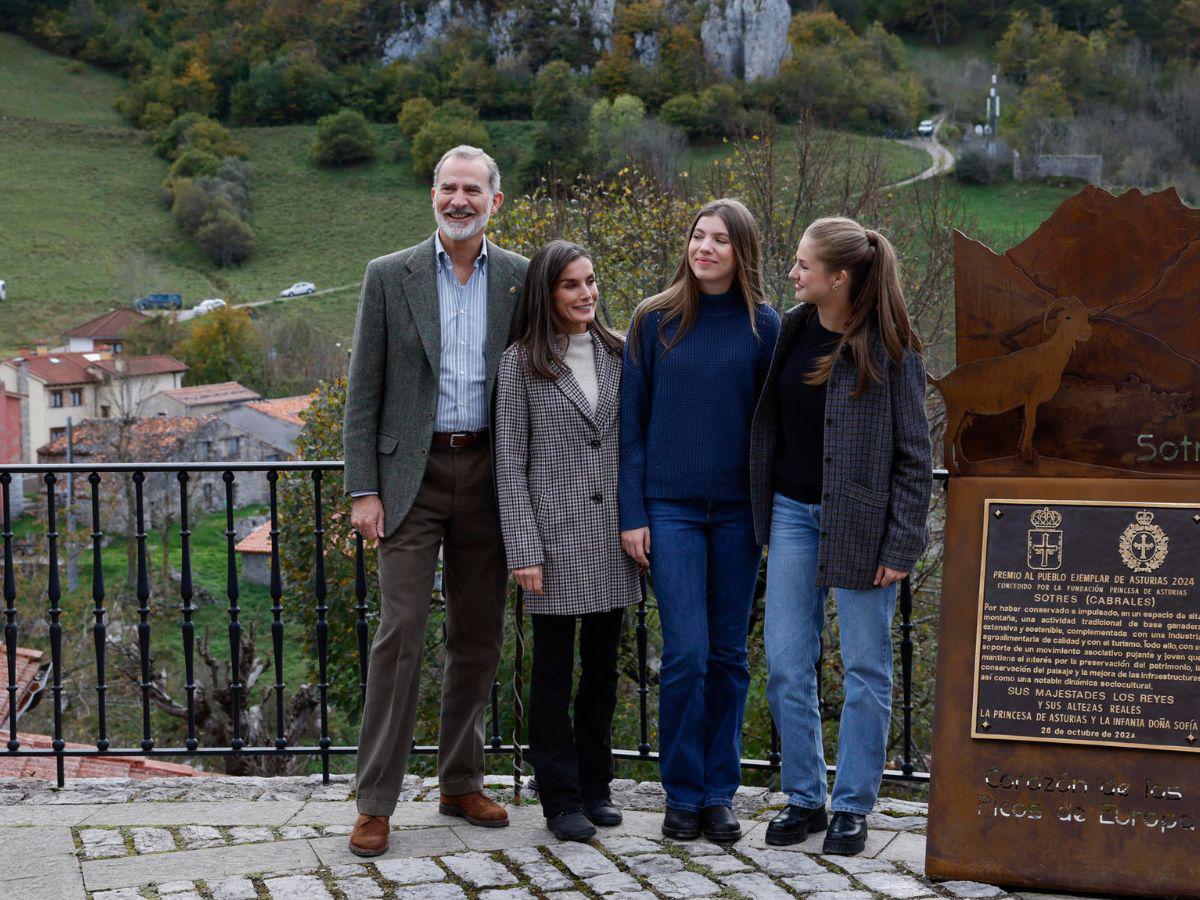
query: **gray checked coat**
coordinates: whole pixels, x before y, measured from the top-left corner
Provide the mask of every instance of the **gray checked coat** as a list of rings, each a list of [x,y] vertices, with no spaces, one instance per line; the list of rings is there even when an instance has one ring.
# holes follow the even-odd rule
[[[875,342],[885,381],[871,383],[863,397],[851,398],[859,378],[847,347],[833,366],[827,386],[824,437],[823,491],[818,559],[818,582],[821,586],[870,589],[878,565],[910,572],[928,541],[926,520],[932,485],[932,458],[925,404],[925,369],[921,354],[906,350],[899,368],[893,363],[880,341]],[[802,303],[785,314],[768,377],[753,420],[751,435],[751,496],[756,532],[760,542],[769,543],[773,493],[773,474],[779,424],[778,387],[781,367],[806,320],[816,309]]]
[[[619,390],[622,362],[592,335],[599,394],[594,413],[570,372],[552,381],[533,375],[525,365],[526,351],[520,344],[510,347],[500,359],[494,432],[496,476],[503,536],[509,569],[543,566],[543,595],[526,594],[526,606],[535,614],[574,615],[603,612],[636,603],[640,595],[638,566],[621,548],[618,522]]]

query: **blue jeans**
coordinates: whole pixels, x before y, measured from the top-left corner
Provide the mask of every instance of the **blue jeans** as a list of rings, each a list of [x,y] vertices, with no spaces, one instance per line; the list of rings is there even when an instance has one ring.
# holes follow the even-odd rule
[[[772,714],[781,737],[782,763],[781,786],[791,804],[807,807],[823,806],[827,793],[823,738],[817,696],[817,665],[828,589],[816,585],[821,506],[802,503],[775,493],[770,537],[766,594],[765,643],[769,672],[767,695]],[[892,625],[898,586],[893,586],[863,590],[834,588],[845,676],[832,811],[867,814],[876,801],[885,763],[892,694]]]
[[[671,808],[696,811],[709,806],[729,806],[740,781],[741,733],[746,696],[750,679],[746,644],[750,613],[761,557],[761,547],[755,540],[750,503],[648,499],[651,573],[660,613],[663,641],[659,699],[660,776]]]

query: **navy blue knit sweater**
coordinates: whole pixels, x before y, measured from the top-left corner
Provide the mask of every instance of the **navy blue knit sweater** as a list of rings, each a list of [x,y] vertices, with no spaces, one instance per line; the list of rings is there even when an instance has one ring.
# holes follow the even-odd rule
[[[701,295],[701,307],[689,331],[667,352],[659,336],[660,312],[650,313],[640,322],[636,338],[636,364],[632,358],[632,342],[626,346],[621,389],[620,524],[622,531],[648,525],[645,498],[744,501],[749,499],[749,433],[754,410],[767,373],[780,326],[779,315],[769,305],[756,308],[757,338],[751,329],[749,315],[739,287],[720,295]],[[677,322],[671,322],[663,332],[668,342],[675,332]]]

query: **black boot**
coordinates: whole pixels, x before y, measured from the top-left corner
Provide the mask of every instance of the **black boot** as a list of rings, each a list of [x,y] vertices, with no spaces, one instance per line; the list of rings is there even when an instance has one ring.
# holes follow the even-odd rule
[[[771,820],[766,831],[765,840],[768,845],[781,846],[804,842],[809,834],[826,830],[828,822],[824,806],[810,808],[794,805],[789,805]]]
[[[715,843],[730,843],[738,840],[742,835],[740,825],[731,808],[720,805],[705,807],[700,814],[701,825],[705,837]]]
[[[571,809],[547,818],[547,826],[559,841],[585,841],[596,835],[596,830],[580,809]]]
[[[868,831],[865,815],[839,811],[834,813],[826,833],[823,848],[823,854],[852,856],[862,852],[865,847]]]
[[[609,797],[603,797],[598,799],[584,802],[583,812],[589,821],[596,826],[613,827],[621,824],[623,819],[620,809],[614,805]]]
[[[699,837],[701,831],[700,822],[700,816],[699,812],[668,807],[664,816],[662,827],[662,833],[667,837],[679,840],[692,840]]]

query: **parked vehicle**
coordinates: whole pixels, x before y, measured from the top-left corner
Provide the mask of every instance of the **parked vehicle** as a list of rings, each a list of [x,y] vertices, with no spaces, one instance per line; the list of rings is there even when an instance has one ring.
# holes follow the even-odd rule
[[[6,282],[0,278],[0,300],[6,300]]]
[[[935,130],[935,124],[933,120],[927,119],[920,122],[917,130],[918,134],[923,137],[932,137]]]
[[[297,282],[280,293],[280,297],[292,297],[314,293],[316,289],[314,284],[309,282]]]
[[[151,293],[134,301],[133,307],[143,311],[153,309],[182,309],[182,293]]]
[[[220,298],[212,298],[203,300],[193,308],[196,315],[201,315],[209,313],[226,306],[225,300]]]

